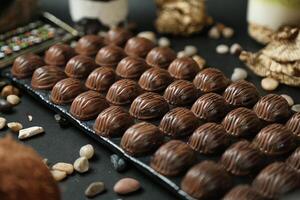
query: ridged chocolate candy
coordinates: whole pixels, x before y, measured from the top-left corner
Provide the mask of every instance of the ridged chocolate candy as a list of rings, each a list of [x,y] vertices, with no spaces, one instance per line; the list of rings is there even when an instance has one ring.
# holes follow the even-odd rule
[[[274,94],[270,94],[263,97],[258,101],[254,107],[254,110],[258,117],[263,120],[269,123],[281,122],[286,120],[290,115],[290,109],[288,104],[286,100],[282,97],[278,95]]]
[[[129,111],[132,116],[138,119],[145,120],[159,118],[169,111],[169,106],[165,99],[160,95],[155,93],[149,92],[147,92],[137,97],[132,103]]]
[[[171,140],[165,144],[160,147],[155,153],[151,161],[151,162],[150,166],[155,170],[161,174],[167,176],[174,176],[178,175],[183,172],[195,162],[195,154],[191,148],[185,143],[181,141],[177,140]]]
[[[134,57],[130,56],[121,60],[117,66],[116,70],[116,74],[122,78],[133,79],[137,79],[141,76],[143,72],[147,70],[149,67],[146,63],[144,59],[138,57]]]
[[[166,113],[160,122],[159,128],[164,134],[174,138],[177,138],[192,134],[193,131],[197,128],[199,123],[197,118],[190,110],[185,108],[177,107]]]
[[[30,53],[28,54],[22,55],[16,58],[13,64],[11,71],[13,75],[19,79],[22,79],[31,76],[36,69],[45,65],[44,61],[43,60],[40,56]]]
[[[193,79],[200,70],[199,66],[192,58],[188,57],[181,57],[183,58],[178,58],[173,61],[168,68],[168,70],[171,76],[176,79],[181,79],[188,80],[192,81]]]
[[[126,130],[127,129],[132,125],[134,124],[134,120],[129,114],[129,113],[122,108],[118,106],[112,106],[102,111],[98,116],[93,127],[93,128],[98,135],[106,137],[117,137],[123,135]]]
[[[167,101],[169,104],[177,106],[184,106],[192,104],[197,98],[198,96],[197,90],[194,85],[190,82],[185,80],[177,80],[170,84],[166,89],[164,93],[164,97]]]
[[[224,168],[229,172],[235,175],[240,176],[248,175],[261,167],[263,163],[263,156],[258,150],[251,146],[251,144],[247,141],[246,140],[242,140],[230,146],[223,154],[220,161]]]
[[[173,60],[176,59],[176,54],[171,48],[167,47],[154,47],[147,55],[146,60],[147,64],[153,67],[168,68],[168,67]]]
[[[85,86],[90,89],[93,90],[101,92],[107,91],[110,87],[115,81],[116,79],[116,75],[113,69],[109,67],[100,67],[91,72],[87,79],[85,83]]]
[[[295,170],[299,173],[300,173],[300,147],[298,147],[288,158],[286,162],[288,166],[289,166]]]
[[[239,107],[243,107],[252,108],[254,105],[259,99],[259,94],[257,89],[253,84],[249,82],[244,80],[240,80],[233,83],[226,88],[223,95],[226,101],[230,106],[234,108]]]
[[[135,81],[128,79],[123,79],[114,83],[109,89],[106,96],[107,101],[115,105],[125,105],[130,103],[139,95],[141,91],[139,86]]]
[[[86,35],[82,37],[81,37],[78,41],[76,45],[75,50],[78,54],[88,56],[94,56],[97,54],[98,50],[104,46],[104,41],[102,37],[97,35]]]
[[[127,28],[117,27],[109,30],[107,34],[106,39],[107,44],[112,44],[123,47],[126,43],[133,35]]]
[[[146,154],[155,150],[163,143],[163,136],[158,127],[150,123],[145,122],[141,122],[139,123],[134,125],[127,129],[123,136],[120,144],[122,149],[132,156],[137,156],[141,155]]]
[[[258,193],[251,187],[248,185],[238,185],[232,189],[224,196],[223,200],[267,200],[263,197]]]
[[[232,184],[231,182],[231,178],[222,167],[222,166],[212,161],[203,161],[190,169],[186,174],[183,179],[181,183],[181,189],[193,197],[197,199],[219,199],[226,192],[230,189]]]
[[[290,151],[294,146],[294,137],[291,131],[289,130],[284,126],[280,124],[271,124],[261,130],[257,135],[253,141],[254,146],[258,148],[259,150],[267,155],[278,155],[286,153]]]
[[[65,78],[66,78],[66,76],[63,69],[59,67],[55,66],[44,66],[35,70],[33,74],[31,82],[31,86],[35,89],[46,89],[44,90],[52,89],[53,86],[59,81]]]
[[[257,176],[254,180],[252,184],[253,188],[260,194],[265,197],[269,199],[276,199],[280,196],[294,189],[298,186],[299,186],[299,179],[296,177],[298,176],[296,172],[291,168],[284,163],[280,162],[276,162],[269,165],[262,170]]]
[[[245,108],[241,107],[233,110],[226,115],[222,122],[222,124],[224,127],[227,133],[231,135],[236,137],[253,136],[258,133],[261,127],[261,123],[255,112],[247,108]]]
[[[155,44],[153,42],[148,39],[141,37],[132,37],[134,38],[129,39],[126,44],[125,47],[125,51],[127,55],[132,56],[137,56],[143,58],[145,58],[150,50],[154,48],[155,46]]]
[[[72,49],[69,45],[63,44],[56,44],[52,46],[45,52],[45,60],[46,64],[50,65],[59,66],[64,66],[68,61],[71,57],[75,56],[75,52],[73,48]]]
[[[66,78],[56,83],[53,88],[51,92],[51,96],[50,98],[53,103],[61,105],[61,104],[65,104],[70,103],[74,100],[76,96],[85,91],[85,89],[84,85],[80,80],[71,78]]]
[[[155,67],[153,67],[149,69],[142,74],[139,80],[139,84],[141,88],[147,91],[149,91],[151,92],[164,90],[173,80],[167,70]]]
[[[220,70],[213,68],[208,68],[203,70],[197,74],[193,81],[193,83],[197,89],[204,93],[217,92],[217,93],[220,92],[224,91],[227,86],[229,85],[230,81]]]
[[[73,78],[82,79],[87,77],[90,73],[92,71],[96,68],[97,68],[97,66],[93,59],[89,57],[81,55],[79,55],[70,59],[67,64],[65,68],[65,73],[66,73],[68,77]]]
[[[99,113],[109,106],[109,105],[106,101],[105,97],[99,93],[94,91],[87,91],[77,96],[72,103],[70,110],[70,113],[76,118],[80,120],[89,120],[97,117]]]
[[[225,101],[223,97],[215,93],[209,93],[203,95],[199,97],[193,105],[191,109],[192,112],[200,119],[207,122],[217,122],[221,121],[226,114],[228,109]]]
[[[294,135],[298,138],[300,138],[300,112],[299,112],[297,113],[296,113],[290,118],[286,124],[286,127],[290,130],[291,130]]]
[[[191,147],[194,150],[201,153],[205,154],[209,154],[216,153],[224,149],[229,143],[229,139],[227,135],[225,130],[222,125],[214,123],[205,123],[196,129],[190,137],[188,141],[188,143]]]
[[[126,58],[126,55],[122,48],[119,47],[114,45],[107,45],[109,46],[102,47],[98,52],[96,56],[95,60],[97,64],[103,67],[111,67],[115,68],[121,59],[122,60],[125,56]]]

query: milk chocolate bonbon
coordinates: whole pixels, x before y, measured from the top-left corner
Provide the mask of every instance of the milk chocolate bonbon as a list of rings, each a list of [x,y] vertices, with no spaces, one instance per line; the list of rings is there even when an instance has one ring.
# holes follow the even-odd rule
[[[107,91],[110,87],[115,81],[116,79],[116,75],[113,69],[109,67],[100,67],[98,68],[97,68],[93,71],[90,74],[87,79],[85,83],[85,86],[90,89],[93,90],[101,92]]]
[[[66,73],[68,77],[73,78],[82,79],[87,77],[90,73],[92,71],[96,68],[97,68],[97,66],[93,59],[89,57],[81,55],[79,55],[70,59],[67,64],[65,68],[65,73]]]
[[[69,45],[63,44],[56,44],[52,46],[45,52],[45,60],[46,64],[50,65],[59,66],[64,66],[68,61],[71,57],[75,56],[75,52],[73,48],[72,49]]]
[[[97,54],[98,50],[104,46],[104,41],[102,37],[97,35],[85,35],[79,39],[76,45],[75,50],[78,54],[86,56],[94,56]]]
[[[17,77],[19,79],[27,78],[27,77],[31,76],[36,69],[45,65],[44,61],[43,60],[40,56],[30,53],[28,54],[22,55],[16,58],[13,64],[11,72],[12,72],[13,76]]]
[[[175,59],[176,59],[176,54],[171,48],[167,47],[154,47],[147,55],[146,60],[147,64],[153,67],[158,67],[162,68],[167,69],[171,62]]]

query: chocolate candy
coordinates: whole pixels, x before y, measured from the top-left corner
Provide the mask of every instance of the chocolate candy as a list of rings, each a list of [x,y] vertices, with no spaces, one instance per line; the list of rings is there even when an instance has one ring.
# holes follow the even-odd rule
[[[93,128],[98,135],[105,137],[117,137],[122,135],[130,126],[134,124],[134,119],[130,116],[128,112],[127,112],[122,108],[118,106],[112,106],[102,111],[98,116],[93,127]]]
[[[109,102],[115,105],[125,105],[130,103],[139,95],[141,91],[139,86],[135,81],[128,79],[123,79],[114,83],[109,89],[107,93],[106,98]]]
[[[254,107],[254,110],[258,117],[268,123],[281,122],[287,119],[290,115],[290,109],[288,104],[286,100],[282,97],[278,95],[274,94],[270,94],[261,98]]]
[[[251,173],[258,169],[262,166],[263,162],[263,157],[262,155],[257,149],[253,148],[249,142],[245,140],[242,140],[230,146],[223,154],[221,158],[221,163],[227,171],[235,175],[240,176],[246,175]]]
[[[188,141],[189,146],[190,145],[192,149],[198,152],[205,154],[209,154],[216,153],[224,149],[229,143],[229,139],[223,126],[215,123],[205,123],[196,129],[190,137]]]
[[[188,135],[190,135],[198,126],[198,120],[194,114],[188,109],[179,107],[177,107],[165,114],[160,123],[159,127],[162,132],[166,135],[170,136],[174,138],[182,137]]]
[[[145,58],[149,51],[155,47],[155,45],[153,42],[148,39],[141,37],[134,37],[130,39],[129,39],[126,44],[125,47],[125,51],[127,55],[131,56],[135,56],[143,58]]]
[[[217,93],[220,92],[224,91],[227,86],[229,85],[230,81],[220,70],[213,68],[208,68],[203,70],[197,74],[193,81],[193,83],[197,89],[204,93],[217,92]]]
[[[129,111],[131,115],[138,119],[145,120],[153,119],[162,117],[163,115],[169,111],[169,106],[165,99],[161,96],[158,94],[150,92],[147,92],[137,97],[132,103]]]
[[[154,47],[147,55],[146,60],[147,64],[153,67],[167,68],[174,59],[176,59],[176,54],[171,48],[167,47]]]
[[[283,154],[290,151],[294,146],[294,138],[292,132],[282,125],[280,124],[271,124],[261,130],[257,135],[253,141],[254,146],[256,147],[262,152],[267,155],[278,155]]]
[[[113,44],[121,47],[125,45],[128,39],[130,39],[132,36],[133,35],[128,29],[120,27],[116,27],[109,30],[107,34],[106,39],[107,44]]]
[[[36,69],[45,65],[44,61],[43,60],[40,56],[30,53],[28,54],[22,55],[16,58],[13,64],[11,71],[13,75],[19,79],[27,78],[27,77],[31,76]]]
[[[79,54],[87,56],[94,56],[97,54],[98,50],[104,46],[104,41],[102,37],[97,35],[85,35],[79,39],[77,45],[76,43],[75,51]]]
[[[300,147],[298,147],[288,158],[286,162],[288,166],[290,166],[292,168],[298,172],[296,173],[300,173]]]
[[[197,90],[191,82],[184,80],[177,80],[170,84],[166,89],[164,93],[164,97],[167,101],[170,104],[176,106],[184,106],[189,105],[195,101],[198,96]]]
[[[238,185],[229,191],[223,198],[223,200],[267,200],[263,197],[258,193],[251,187],[248,185]]]
[[[67,64],[65,69],[65,73],[66,73],[68,77],[73,78],[82,79],[87,77],[90,73],[90,72],[94,70],[97,66],[93,59],[89,57],[81,55],[79,55],[70,59]]]
[[[33,74],[31,82],[31,86],[35,89],[43,89],[47,90],[52,88],[57,82],[65,78],[66,78],[66,76],[63,69],[59,67],[53,66],[44,66],[35,70]]]
[[[150,166],[155,170],[161,174],[167,176],[175,176],[186,170],[189,167],[195,162],[195,155],[192,149],[185,143],[181,141],[177,140],[171,140],[159,148],[155,153],[151,161],[151,162]]]
[[[141,122],[132,126],[128,129],[126,131],[123,136],[120,144],[121,148],[129,154],[133,156],[137,156],[145,154],[157,149],[163,142],[163,136],[160,131],[155,125],[145,122]]]
[[[143,58],[129,56],[121,60],[117,66],[116,70],[116,74],[122,78],[133,79],[137,79],[141,76],[143,72],[149,68],[149,67],[146,63]]]
[[[142,74],[139,80],[139,84],[141,88],[147,91],[152,91],[152,92],[156,91],[160,91],[165,89],[173,80],[168,71],[160,68],[154,67],[153,67],[149,69]]]
[[[97,117],[99,113],[109,106],[109,105],[106,101],[104,95],[103,97],[100,93],[93,91],[87,91],[77,96],[72,103],[70,110],[70,113],[76,118],[80,120],[89,120]]]
[[[120,60],[127,56],[126,55],[122,48],[119,47],[114,45],[109,45],[100,49],[97,54],[95,60],[97,64],[103,67],[116,67]]]
[[[170,74],[173,78],[178,79],[193,80],[193,79],[200,70],[199,66],[198,65],[194,60],[194,59],[187,57],[181,57],[183,58],[178,58],[173,61],[168,68],[168,70]]]
[[[69,45],[63,44],[56,44],[52,46],[45,52],[45,60],[46,64],[50,65],[59,66],[64,66],[68,61],[71,57],[75,56],[75,52],[73,48],[72,49]]]
[[[109,67],[100,67],[96,69],[88,76],[88,77],[85,83],[85,86],[90,89],[93,90],[101,92],[107,91],[110,87],[115,81],[116,79],[116,75],[113,69]]]
[[[277,199],[279,196],[284,194],[294,189],[299,185],[299,181],[297,177],[297,173],[291,168],[284,163],[280,162],[276,162],[269,165],[262,170],[257,176],[254,180],[252,184],[253,188],[260,194],[265,197],[269,199]]]
[[[84,85],[80,80],[71,78],[66,78],[56,83],[52,89],[50,98],[53,103],[61,105],[61,104],[65,104],[70,103],[74,100],[76,96],[85,91],[85,89]]]
[[[299,112],[297,113],[296,113],[290,118],[286,124],[286,127],[290,130],[291,130],[294,135],[299,138],[300,136],[300,112]]]
[[[251,83],[244,80],[240,80],[233,83],[226,88],[223,95],[227,103],[231,105],[232,108],[241,107],[252,108],[254,105],[259,99],[259,94],[255,86]]]
[[[211,122],[219,122],[226,114],[228,109],[225,101],[223,97],[215,93],[208,93],[198,98],[191,108],[191,111],[200,119],[204,121]]]
[[[252,136],[256,134],[260,130],[261,126],[260,120],[259,119],[255,113],[255,112],[249,109],[241,107],[233,110],[226,115],[222,122],[222,124],[224,127],[227,133],[233,136],[237,137]]]
[[[230,189],[232,184],[230,177],[223,169],[221,165],[219,165],[212,161],[203,161],[190,169],[186,174],[183,179],[181,183],[181,189],[187,193],[191,196],[197,199],[219,199],[226,191]]]

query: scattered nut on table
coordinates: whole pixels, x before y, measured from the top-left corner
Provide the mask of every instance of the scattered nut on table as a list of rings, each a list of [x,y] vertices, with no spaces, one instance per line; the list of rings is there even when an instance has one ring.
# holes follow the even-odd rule
[[[85,157],[81,157],[77,159],[76,159],[73,165],[75,170],[80,173],[83,173],[88,171],[89,169],[89,162],[87,158]]]
[[[229,47],[228,46],[224,44],[221,44],[216,47],[216,52],[219,54],[227,54],[229,51]]]
[[[214,26],[209,30],[208,34],[209,38],[215,39],[219,39],[221,37],[221,33],[220,32],[216,26]]]
[[[186,56],[190,56],[188,57],[195,55],[196,54],[198,50],[196,46],[191,45],[187,45],[186,47],[185,45],[184,51]]]
[[[159,37],[158,44],[160,47],[169,47],[170,45],[171,44],[169,39],[165,37],[161,37],[160,39]]]
[[[50,171],[54,179],[55,180],[59,182],[60,181],[61,181],[66,178],[67,174],[66,172],[57,170],[52,170]]]
[[[201,71],[203,69],[206,63],[206,60],[202,57],[199,55],[195,55],[192,57],[198,65]]]
[[[7,123],[8,128],[12,131],[15,132],[17,132],[23,128],[23,125],[21,123],[17,122],[11,122]]]
[[[53,171],[54,170],[56,170],[65,172],[69,175],[73,173],[74,169],[73,165],[68,163],[60,162],[57,163],[52,166]]]
[[[17,95],[11,94],[12,95],[8,95],[6,99],[10,104],[15,105],[19,104],[21,100]]]
[[[6,98],[8,95],[19,95],[19,89],[11,85],[6,85],[8,86],[4,86],[1,92],[1,96]]]
[[[93,157],[94,153],[94,148],[91,144],[87,144],[87,145],[82,146],[80,149],[79,153],[81,157],[86,157],[87,159],[91,159]]]
[[[2,117],[0,117],[0,130],[2,130],[6,125],[6,119]]]
[[[292,110],[295,112],[300,112],[300,104],[296,104],[292,106],[291,109]]]
[[[293,106],[294,105],[294,101],[292,97],[286,94],[282,94],[281,96],[286,99],[287,103],[288,101],[289,106]]]
[[[87,187],[85,191],[85,195],[88,197],[93,197],[103,192],[104,190],[105,192],[105,186],[103,182],[94,182],[92,183]]]
[[[187,57],[185,56],[187,56],[184,51],[179,51],[177,54],[177,58]]]
[[[158,42],[157,41],[155,33],[151,31],[145,31],[138,33],[138,35],[136,36],[141,37],[148,39],[154,43]]]
[[[276,89],[279,85],[279,82],[277,80],[270,77],[266,77],[268,78],[263,78],[261,81],[261,85],[264,90],[268,91],[272,91]]]
[[[233,29],[229,27],[225,27],[224,29],[223,27],[222,34],[224,38],[232,38],[234,34],[234,29]]]
[[[38,126],[35,126],[31,127],[19,130],[19,134],[18,138],[21,139],[26,139],[36,135],[44,132],[44,131],[43,127]]]
[[[135,180],[137,179],[129,178],[124,178],[120,180],[114,185],[114,191],[118,194],[128,194],[136,191],[140,189],[141,186],[140,185],[139,181]]]
[[[242,68],[235,68],[231,77],[231,80],[235,82],[235,81],[242,80],[246,79],[248,75],[248,74],[246,70]]]
[[[236,43],[235,43],[231,45],[230,49],[230,53],[233,55],[238,55],[242,52],[242,48],[240,44]]]

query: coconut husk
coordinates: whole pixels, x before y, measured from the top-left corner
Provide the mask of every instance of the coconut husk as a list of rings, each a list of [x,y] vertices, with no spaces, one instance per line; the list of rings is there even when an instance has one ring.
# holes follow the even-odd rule
[[[7,200],[19,200],[23,199],[30,200],[60,200],[60,196],[59,191],[57,184],[53,178],[47,166],[42,162],[42,158],[31,148],[23,145],[16,142],[10,137],[5,138],[0,140],[0,158],[1,162],[0,167],[0,199]]]

